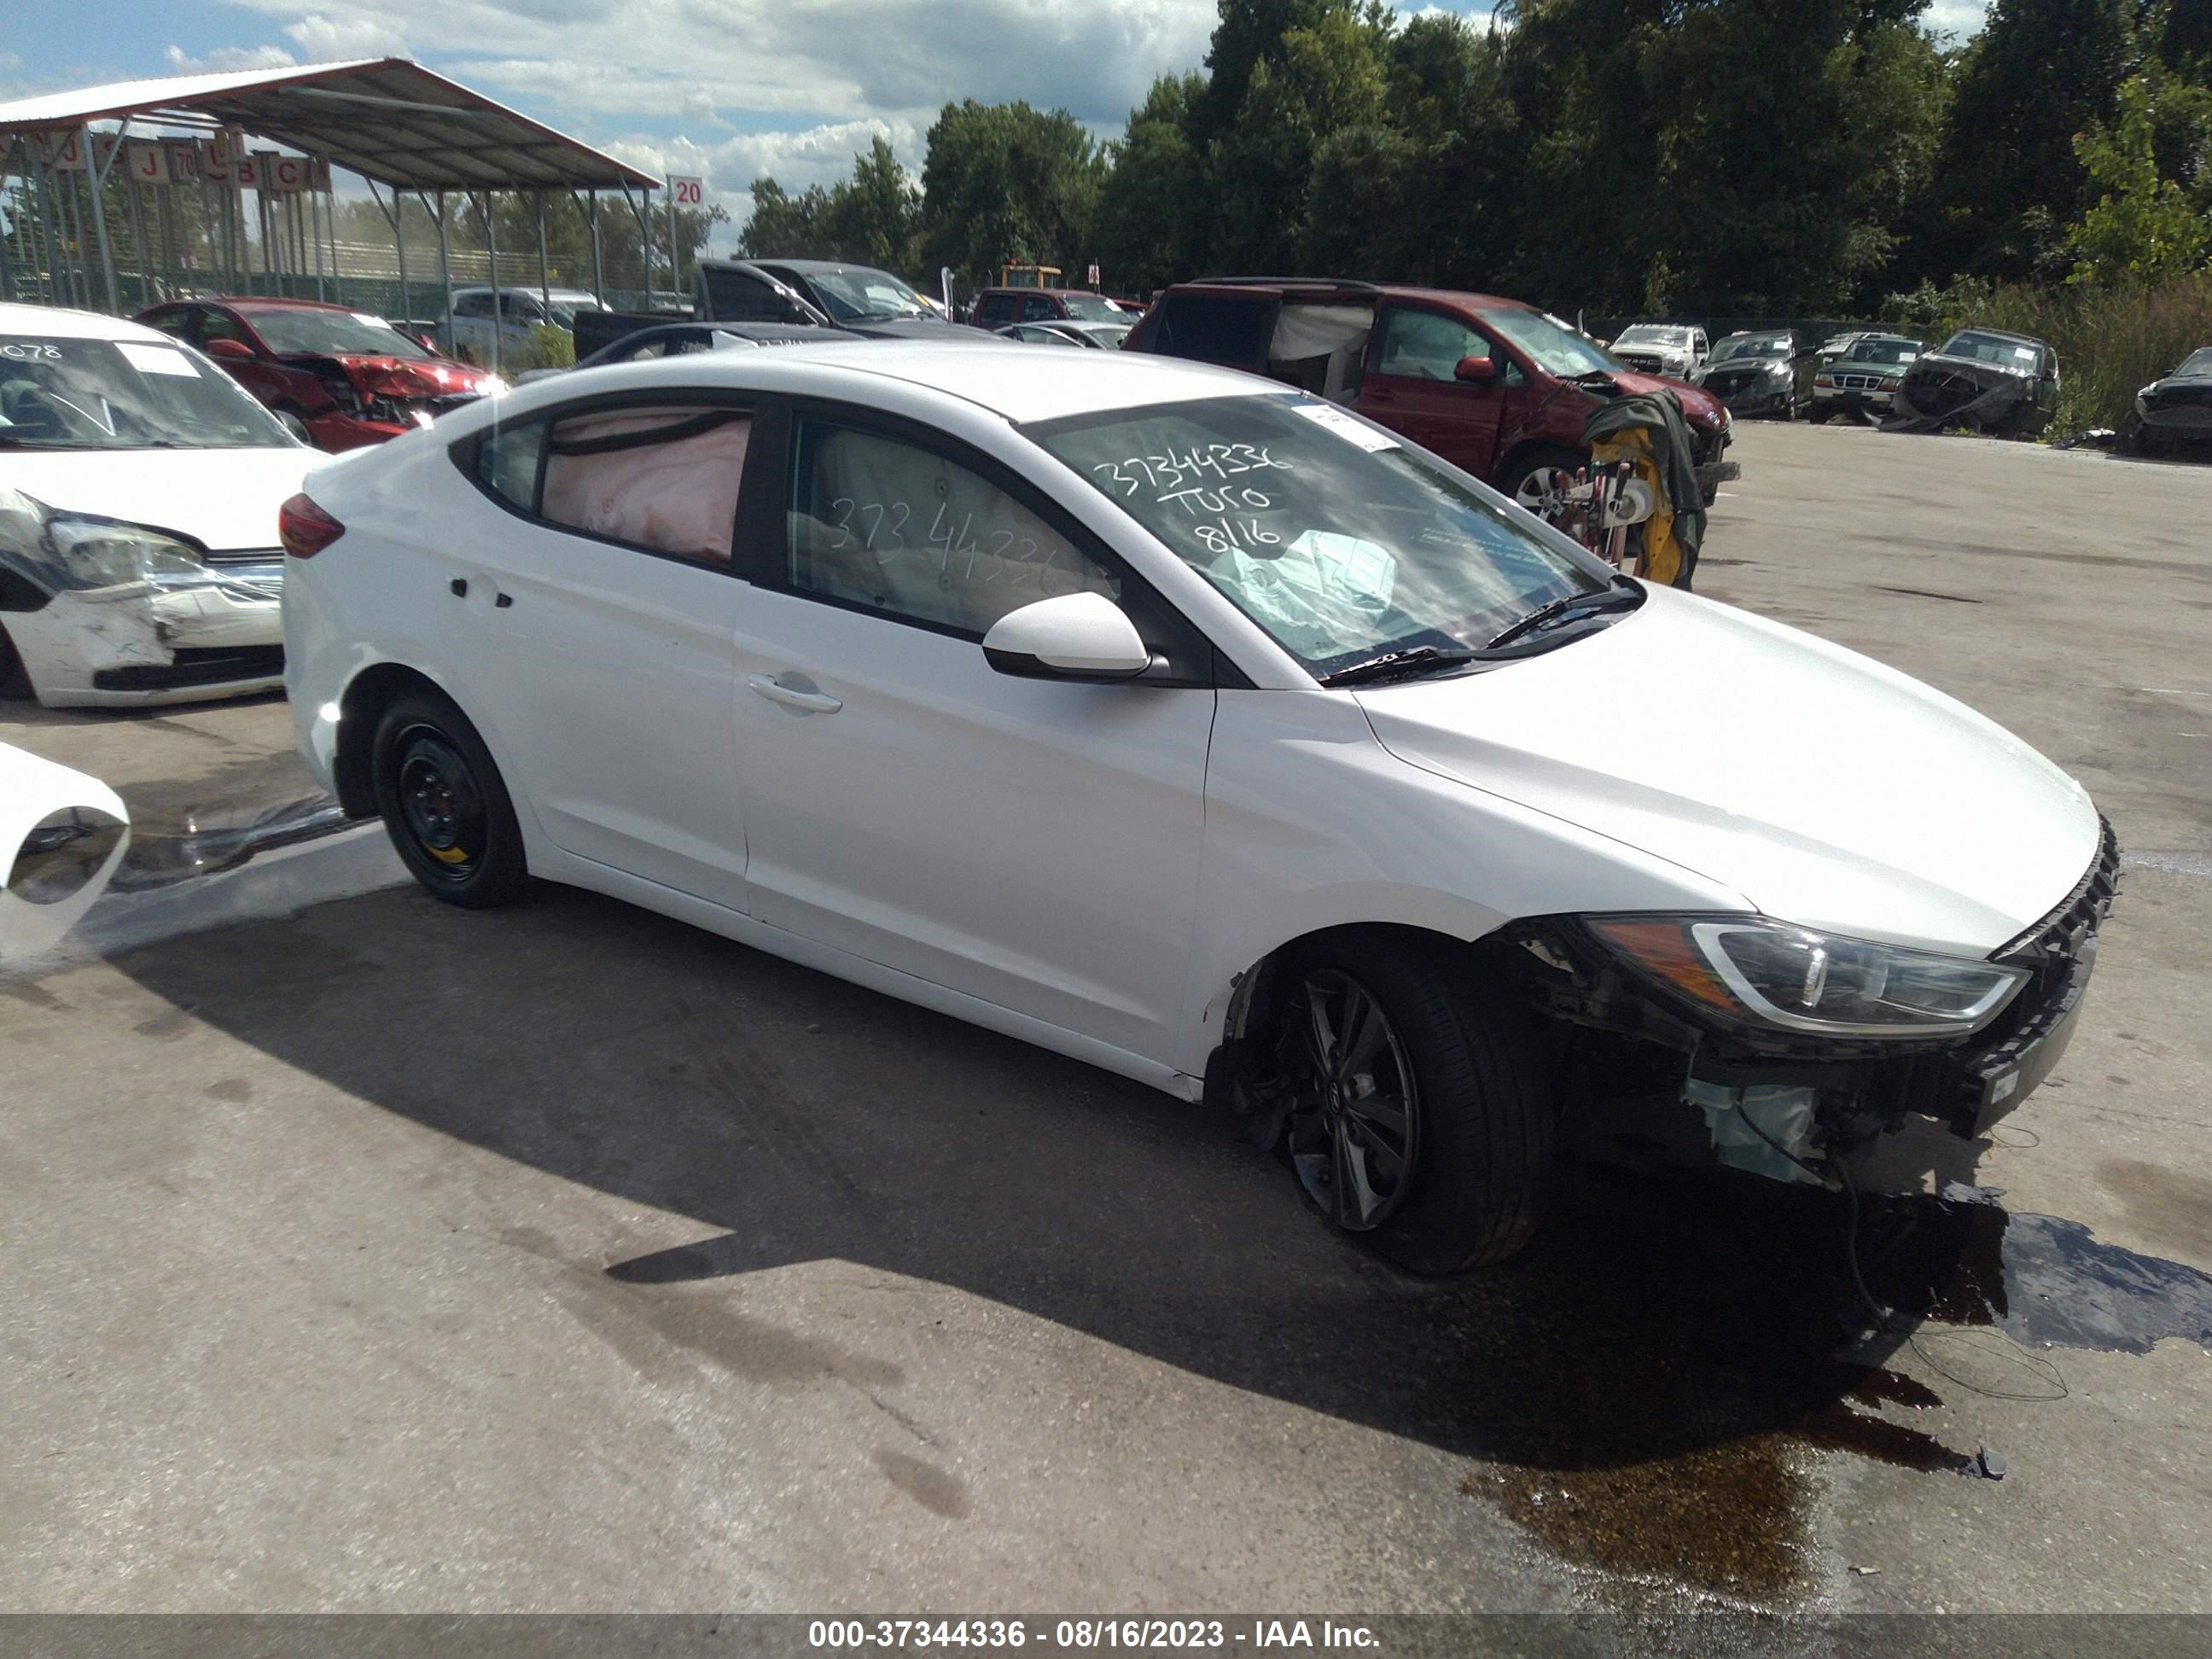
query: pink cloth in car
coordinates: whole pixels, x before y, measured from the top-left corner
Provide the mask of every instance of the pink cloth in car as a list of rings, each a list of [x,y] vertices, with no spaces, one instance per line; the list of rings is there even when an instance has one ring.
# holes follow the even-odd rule
[[[670,553],[725,562],[730,560],[735,511],[750,432],[750,421],[738,418],[689,439],[592,454],[548,456],[541,511],[544,517],[557,523]],[[556,441],[573,441],[678,426],[696,417],[700,410],[686,410],[568,420],[555,427]]]

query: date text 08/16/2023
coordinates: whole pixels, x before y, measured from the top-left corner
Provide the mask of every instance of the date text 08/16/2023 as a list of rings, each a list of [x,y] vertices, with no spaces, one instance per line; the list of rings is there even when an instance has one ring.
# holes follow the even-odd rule
[[[1062,1650],[1243,1648],[1257,1651],[1312,1649],[1377,1650],[1381,1644],[1367,1626],[1325,1620],[1255,1618],[1243,1620],[1142,1618],[1030,1620],[997,1617],[957,1619],[852,1619],[811,1620],[807,1643],[811,1649],[948,1648],[1020,1649],[1033,1644]]]

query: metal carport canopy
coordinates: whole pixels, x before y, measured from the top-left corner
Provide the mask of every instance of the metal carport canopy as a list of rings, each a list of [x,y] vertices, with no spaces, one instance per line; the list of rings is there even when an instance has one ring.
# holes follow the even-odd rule
[[[405,58],[389,58],[286,68],[145,79],[0,103],[0,134],[71,129],[108,119],[137,119],[169,125],[231,125],[310,154],[392,188],[422,191],[657,188],[660,180]]]

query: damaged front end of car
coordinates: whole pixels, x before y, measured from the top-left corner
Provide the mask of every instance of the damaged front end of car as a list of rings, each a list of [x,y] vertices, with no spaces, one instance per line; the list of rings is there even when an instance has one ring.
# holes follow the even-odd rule
[[[35,696],[48,704],[142,701],[167,694],[247,691],[281,684],[281,556],[272,552],[221,559],[191,539],[161,528],[54,508],[18,491],[0,489],[0,622]]]
[[[1719,1161],[1779,1180],[1821,1180],[1826,1162],[1923,1115],[1969,1140],[1983,1135],[2044,1080],[2066,1048],[2095,962],[2097,932],[2116,894],[2119,848],[2106,823],[2098,855],[2068,898],[2033,927],[1984,958],[1954,957],[1820,933],[1755,915],[1562,915],[1522,920],[1499,936],[1513,975],[1534,1010],[1575,1034],[1584,1091],[1601,1096],[1671,1093],[1701,1113]]]

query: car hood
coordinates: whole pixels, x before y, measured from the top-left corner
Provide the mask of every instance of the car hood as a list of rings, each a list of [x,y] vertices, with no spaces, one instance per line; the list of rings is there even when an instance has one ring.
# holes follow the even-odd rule
[[[1719,400],[1684,380],[1626,370],[1607,372],[1609,378],[1623,395],[1649,395],[1663,388],[1674,393],[1682,406],[1685,419],[1693,425],[1717,428],[1723,424],[1723,409]]]
[[[954,331],[960,326],[932,318],[910,317],[884,319],[856,319],[842,325],[847,330],[872,337],[944,341],[962,337]]]
[[[2083,788],[2024,743],[1972,709],[1882,665],[1811,635],[1674,590],[1652,589],[1638,613],[1554,651],[1473,675],[1362,690],[1356,694],[1379,740],[1401,760],[1629,844],[1735,890],[1757,911],[1838,934],[1980,955],[2010,941],[2064,899],[2100,849],[2099,815]]]
[[[445,397],[478,390],[490,376],[490,371],[449,359],[422,359],[375,356],[343,355],[334,357],[355,385],[373,395],[389,397]]]
[[[0,484],[19,490],[52,508],[141,524],[191,538],[214,553],[277,549],[276,515],[282,501],[298,491],[307,469],[323,457],[302,446],[277,448],[0,453]]]
[[[1962,374],[1981,384],[1993,386],[2004,380],[2023,380],[2033,379],[2033,370],[2026,365],[2017,368],[1976,357],[1958,356],[1939,353],[1927,353],[1918,356],[1908,368],[1908,374],[1925,370],[1943,370]]]

